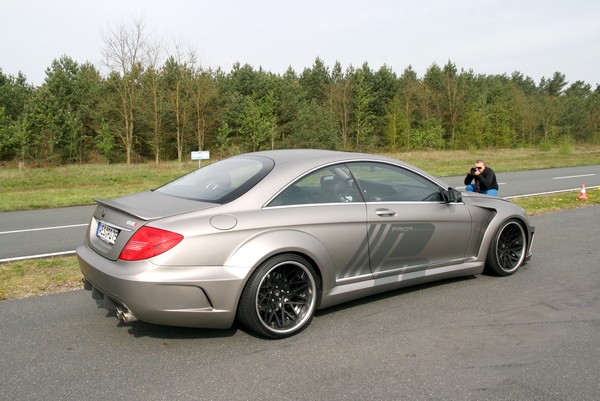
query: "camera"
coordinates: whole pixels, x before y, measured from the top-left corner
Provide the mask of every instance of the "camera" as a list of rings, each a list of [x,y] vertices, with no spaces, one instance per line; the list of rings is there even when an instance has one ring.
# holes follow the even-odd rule
[[[473,174],[477,171],[476,167],[471,167],[470,169],[470,173]]]

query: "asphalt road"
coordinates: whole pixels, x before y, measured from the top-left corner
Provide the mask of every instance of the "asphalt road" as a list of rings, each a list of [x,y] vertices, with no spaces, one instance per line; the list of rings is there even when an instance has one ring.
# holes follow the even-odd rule
[[[26,258],[56,254],[73,253],[77,246],[83,241],[87,224],[93,212],[93,206],[53,209],[34,211],[12,212],[0,212],[0,263],[21,258]],[[521,172],[499,173],[500,192],[499,196],[508,197],[580,188],[583,183],[588,187],[600,186],[600,165],[592,166],[551,169]],[[446,177],[442,179],[450,185],[459,189],[464,189],[463,176],[458,177]]]
[[[94,206],[84,206],[28,211],[6,212],[0,212],[0,262],[9,261],[13,259],[36,257],[58,254],[73,253],[76,247],[83,242],[87,226],[94,210]]]
[[[504,197],[514,197],[528,195],[543,194],[575,189],[580,189],[582,185],[586,185],[587,189],[600,186],[600,165],[593,166],[588,166],[561,168],[548,169],[514,172],[497,173],[497,178],[499,185],[499,196]],[[464,175],[456,177],[443,177],[442,179],[450,185],[460,190],[464,190]]]
[[[220,331],[160,327],[138,322],[126,327],[95,305],[88,292],[82,290],[21,300],[0,302],[0,400],[80,400],[84,399],[127,400],[437,400],[598,400],[600,396],[600,263],[600,206],[590,207],[533,217],[536,231],[533,260],[513,276],[502,278],[483,276],[469,277],[391,292],[319,312],[307,330],[292,338],[276,341],[260,339],[236,328]]]

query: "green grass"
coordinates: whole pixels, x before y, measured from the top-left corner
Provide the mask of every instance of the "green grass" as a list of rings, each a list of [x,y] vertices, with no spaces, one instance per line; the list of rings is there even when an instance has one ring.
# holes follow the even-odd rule
[[[572,191],[549,195],[543,195],[530,197],[526,197],[513,199],[513,202],[524,208],[529,216],[533,216],[553,212],[584,207],[591,205],[600,205],[600,188],[588,189],[586,192],[588,197],[588,201],[578,200],[579,191]]]
[[[478,159],[482,159],[497,172],[532,170],[539,169],[577,166],[594,165],[600,164],[600,146],[589,147],[573,147],[572,152],[565,152],[562,147],[555,148],[545,151],[534,149],[494,149],[479,151],[436,151],[400,153],[388,153],[384,155],[400,159],[412,164],[438,177],[461,175],[466,174],[467,167],[472,165]]]
[[[0,300],[23,298],[33,296],[61,292],[81,288],[81,276],[76,257],[61,257],[29,260],[0,264]]]
[[[197,162],[188,161],[184,163],[170,162],[157,165],[153,163],[129,165],[76,165],[46,168],[23,168],[4,166],[0,168],[0,211],[28,210],[93,204],[93,198],[110,198],[154,188],[197,168]],[[574,148],[566,153],[563,148],[552,149],[545,151],[533,149],[488,150],[479,152],[457,151],[426,151],[385,154],[408,162],[439,177],[464,174],[468,166],[472,165],[480,157],[497,172],[584,165],[600,164],[600,147]]]
[[[131,193],[152,189],[189,172],[197,168],[197,163],[185,163],[181,164],[172,162],[161,164],[109,165],[97,165],[67,166],[31,169],[27,168],[4,167],[0,168],[0,211],[25,210],[51,208],[92,204],[94,198],[111,198]]]

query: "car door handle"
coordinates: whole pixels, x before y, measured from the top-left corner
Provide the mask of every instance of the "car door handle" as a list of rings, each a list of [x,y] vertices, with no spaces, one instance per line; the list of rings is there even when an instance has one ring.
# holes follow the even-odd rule
[[[392,217],[396,215],[396,212],[390,209],[376,209],[375,213],[379,216],[382,217]]]

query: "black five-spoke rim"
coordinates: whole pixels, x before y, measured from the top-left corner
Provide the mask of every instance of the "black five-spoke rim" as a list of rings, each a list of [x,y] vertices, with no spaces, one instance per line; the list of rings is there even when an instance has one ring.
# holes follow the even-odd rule
[[[315,283],[313,277],[302,264],[290,261],[275,266],[265,275],[261,281],[257,295],[256,305],[259,317],[264,325],[271,330],[281,332],[290,331],[300,326],[311,316],[315,303]]]
[[[504,227],[499,236],[497,246],[497,260],[502,269],[509,271],[513,270],[519,267],[522,262],[524,257],[525,239],[525,235],[522,227],[517,222],[511,222]]]

